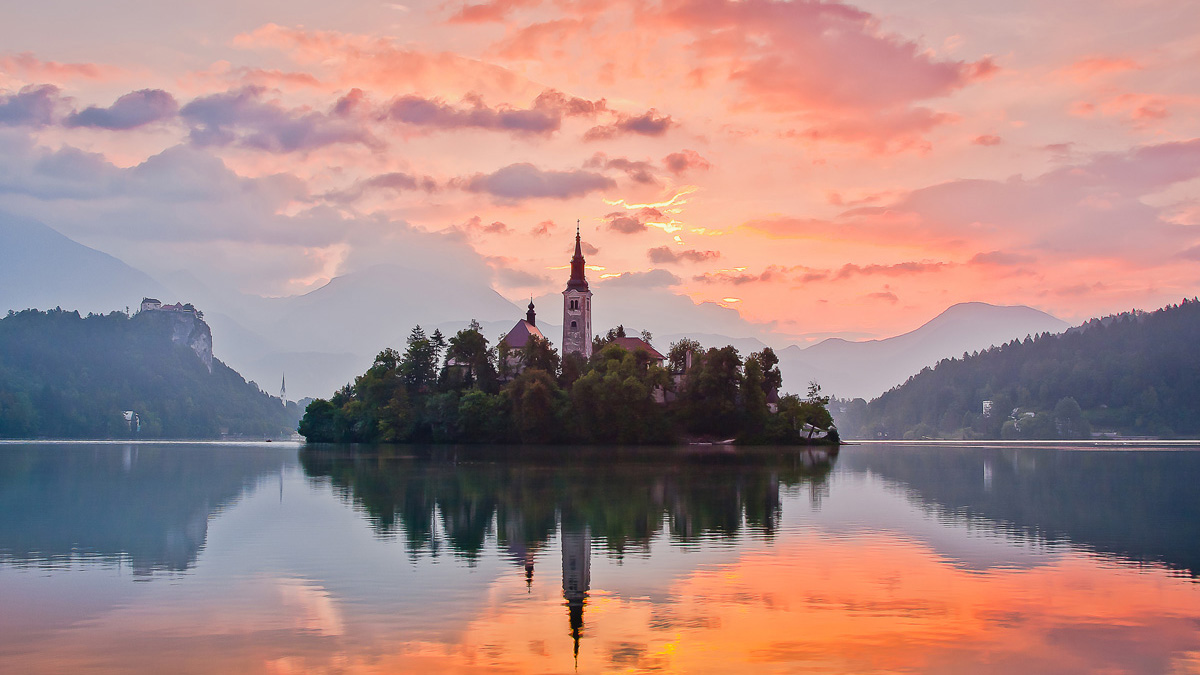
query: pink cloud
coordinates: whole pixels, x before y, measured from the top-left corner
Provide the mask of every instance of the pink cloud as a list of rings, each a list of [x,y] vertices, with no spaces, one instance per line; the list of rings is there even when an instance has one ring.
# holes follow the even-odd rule
[[[175,117],[179,109],[178,103],[170,93],[156,89],[144,89],[120,96],[110,107],[104,108],[93,106],[69,115],[65,121],[66,125],[72,127],[88,127],[115,130],[128,130]]]
[[[889,265],[873,264],[862,266],[850,263],[843,265],[833,279],[840,280],[856,276],[882,275],[887,276],[902,276],[941,271],[947,268],[948,263],[942,262],[904,262]]]
[[[623,135],[629,134],[654,137],[663,135],[675,124],[670,115],[659,115],[656,110],[652,109],[640,115],[617,114],[617,121],[610,124],[594,127],[585,134],[584,140],[608,140]]]
[[[184,89],[194,91],[205,91],[214,85],[224,88],[253,85],[290,90],[316,89],[326,86],[319,78],[309,72],[239,66],[233,66],[229,61],[219,61],[214,63],[207,69],[191,73],[180,80],[180,84]]]
[[[0,126],[17,126],[40,127],[54,124],[58,118],[60,109],[68,104],[57,86],[50,84],[28,85],[13,93],[0,91]]]
[[[503,201],[519,201],[538,198],[568,199],[582,196],[598,190],[613,188],[617,185],[612,179],[598,173],[580,170],[558,171],[540,169],[529,163],[517,163],[502,168],[490,174],[478,174],[452,182],[466,191],[489,194]]]
[[[361,145],[373,149],[382,149],[382,144],[361,121],[332,113],[328,114],[302,107],[290,108],[268,97],[265,88],[248,86],[239,89],[197,98],[180,108],[179,115],[191,126],[190,141],[197,146],[226,146],[231,145],[277,153],[305,151],[337,144]]]
[[[325,200],[341,203],[348,203],[356,201],[366,195],[372,193],[382,191],[393,193],[411,191],[422,191],[426,193],[432,193],[439,189],[437,181],[430,176],[419,176],[401,172],[392,172],[381,174],[357,181],[348,189],[332,191],[322,195]]]
[[[564,18],[530,24],[520,28],[493,46],[491,51],[501,58],[513,60],[539,60],[552,55],[565,55],[565,48],[572,39],[587,33],[593,25],[593,21],[589,19]]]
[[[892,108],[946,95],[970,83],[988,77],[998,68],[989,58],[974,62],[939,60],[928,54],[915,42],[882,31],[877,20],[867,12],[835,2],[756,0],[678,0],[664,4],[661,20],[666,24],[693,34],[692,50],[702,62],[723,64],[728,78],[742,87],[748,104],[775,110],[796,111]]]
[[[647,223],[657,221],[663,218],[664,214],[657,209],[650,207],[644,207],[635,211],[625,211],[611,212],[605,216],[606,221],[605,225],[606,229],[623,234],[636,234],[644,232],[648,229]]]
[[[936,112],[924,107],[917,107],[890,111],[876,111],[864,114],[849,111],[812,124],[807,129],[787,131],[784,136],[810,141],[835,141],[841,143],[860,145],[877,154],[890,154],[907,151],[925,152],[931,149],[931,144],[924,139],[924,134],[940,125],[957,121],[958,117],[952,114]]]
[[[1036,257],[1018,253],[997,250],[985,253],[978,253],[969,260],[969,264],[975,265],[996,266],[1012,266],[1036,262]]]
[[[475,4],[464,4],[461,9],[448,19],[448,23],[479,23],[504,21],[515,10],[539,5],[542,0],[490,0],[492,1]]]
[[[536,237],[542,237],[549,236],[558,226],[551,220],[546,220],[541,222],[540,222],[531,229],[531,234]]]
[[[672,153],[663,158],[663,163],[667,170],[676,175],[681,175],[691,170],[707,170],[711,168],[711,163],[697,152],[693,150],[684,150]]]
[[[1129,58],[1121,57],[1093,56],[1078,61],[1062,71],[1069,77],[1079,82],[1084,82],[1103,75],[1141,69],[1142,67],[1135,61]]]
[[[738,286],[749,284],[784,281],[788,281],[790,269],[775,265],[770,265],[759,273],[748,273],[738,270],[723,270],[697,275],[692,278],[693,281],[706,284],[726,284]]]
[[[650,162],[643,160],[632,160],[621,157],[608,157],[604,152],[597,152],[584,163],[584,168],[593,168],[610,169],[622,171],[634,182],[642,184],[658,184],[655,174],[655,167]]]
[[[1003,142],[1001,137],[995,134],[986,134],[975,137],[972,141],[973,144],[987,147],[1000,145]]]
[[[591,116],[606,109],[605,100],[594,101],[568,96],[554,90],[547,90],[539,94],[530,108],[518,108],[506,105],[488,107],[479,96],[469,96],[459,105],[448,104],[439,99],[412,95],[402,96],[389,103],[384,114],[389,119],[417,127],[448,129],[472,128],[511,132],[521,135],[548,135],[560,129],[564,116]]]
[[[29,80],[61,82],[74,79],[99,80],[110,79],[122,73],[121,69],[111,65],[92,63],[63,63],[41,60],[28,51],[0,57],[0,70]]]
[[[1079,117],[1091,117],[1098,114],[1108,117],[1122,118],[1134,127],[1142,128],[1171,116],[1168,106],[1173,103],[1172,97],[1135,93],[1113,94],[1100,101],[1078,101],[1070,104],[1069,113]]]
[[[392,39],[333,31],[286,27],[275,24],[267,24],[233,39],[234,46],[245,49],[274,49],[282,51],[298,62],[331,72],[330,80],[339,87],[377,88],[392,91],[399,87],[413,87],[428,96],[461,96],[470,92],[536,97],[544,88],[506,68],[450,52],[439,52],[400,46]]]
[[[660,246],[648,250],[647,255],[651,262],[662,264],[688,262],[697,263],[715,259],[720,257],[720,252],[711,250],[703,251],[692,249],[677,250],[668,246]]]
[[[463,224],[456,226],[457,230],[470,233],[507,235],[511,233],[510,228],[504,223],[499,221],[495,221],[485,224],[483,220],[480,216],[476,215],[471,217]]]

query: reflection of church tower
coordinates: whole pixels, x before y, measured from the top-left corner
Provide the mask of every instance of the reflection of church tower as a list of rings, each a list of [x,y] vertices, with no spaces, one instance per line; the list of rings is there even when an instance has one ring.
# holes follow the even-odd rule
[[[578,221],[574,255],[571,262],[571,274],[567,287],[563,292],[564,300],[563,333],[562,354],[577,353],[586,359],[592,355],[592,314],[591,301],[592,295],[585,276],[585,262],[582,252]]]
[[[586,524],[582,529],[570,528],[564,523],[561,532],[563,571],[563,590],[568,610],[571,635],[574,641],[574,656],[578,659],[579,643],[583,630],[583,612],[590,583],[590,532]]]

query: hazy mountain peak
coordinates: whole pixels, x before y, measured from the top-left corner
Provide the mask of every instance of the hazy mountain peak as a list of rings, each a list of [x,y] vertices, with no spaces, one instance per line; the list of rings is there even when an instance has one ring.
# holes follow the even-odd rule
[[[841,397],[871,398],[904,381],[909,376],[941,360],[1042,332],[1058,333],[1068,328],[1067,323],[1042,311],[1026,306],[1002,306],[979,302],[963,302],[951,306],[915,330],[888,338],[853,342],[840,338],[829,338],[807,348],[783,350],[780,355],[786,390],[801,391],[809,380],[817,380],[826,392]]]
[[[118,309],[137,306],[143,296],[163,294],[161,285],[144,273],[131,267],[115,257],[76,242],[40,222],[0,211],[0,310],[60,307],[88,312],[105,313]]]

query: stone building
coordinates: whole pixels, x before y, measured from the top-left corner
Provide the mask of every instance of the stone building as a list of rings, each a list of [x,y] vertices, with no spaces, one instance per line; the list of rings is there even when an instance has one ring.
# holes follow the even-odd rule
[[[592,356],[592,295],[585,274],[585,260],[582,253],[578,221],[574,255],[571,261],[571,275],[564,293],[562,357],[575,352],[586,359]]]

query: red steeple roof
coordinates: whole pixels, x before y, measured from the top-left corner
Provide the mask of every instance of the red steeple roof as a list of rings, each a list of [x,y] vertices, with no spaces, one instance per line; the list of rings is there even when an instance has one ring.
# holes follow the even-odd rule
[[[581,241],[578,220],[574,255],[571,262],[571,276],[567,288],[587,292],[589,289],[585,274],[585,260],[582,253],[581,246]]]

